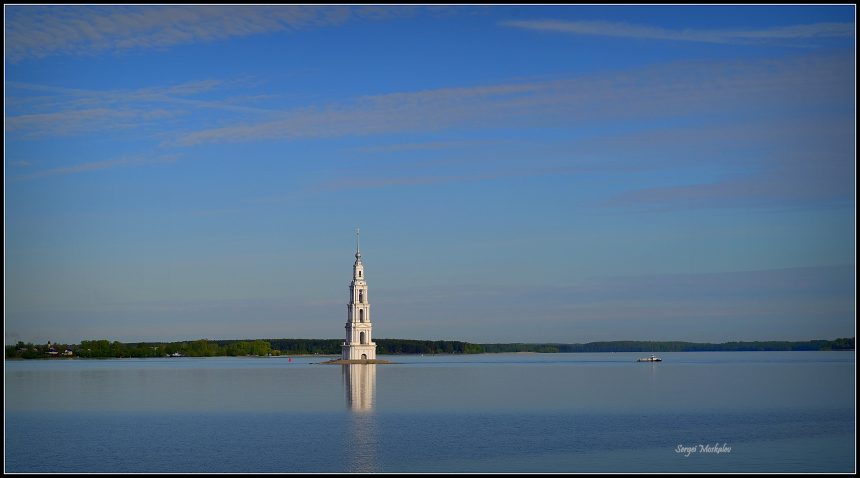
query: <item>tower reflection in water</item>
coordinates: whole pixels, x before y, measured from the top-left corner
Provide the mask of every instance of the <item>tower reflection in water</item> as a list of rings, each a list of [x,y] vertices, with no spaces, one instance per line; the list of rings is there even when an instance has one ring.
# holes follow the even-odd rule
[[[348,408],[352,411],[358,413],[367,413],[372,411],[374,405],[376,384],[376,364],[351,364],[349,365],[343,365],[343,373],[346,385],[345,390]]]
[[[376,472],[381,471],[378,461],[377,448],[378,439],[375,418],[373,411],[375,401],[376,381],[376,364],[351,364],[342,366],[347,407],[350,411],[349,431],[346,435],[347,442],[345,448],[347,455],[346,463],[348,472]]]

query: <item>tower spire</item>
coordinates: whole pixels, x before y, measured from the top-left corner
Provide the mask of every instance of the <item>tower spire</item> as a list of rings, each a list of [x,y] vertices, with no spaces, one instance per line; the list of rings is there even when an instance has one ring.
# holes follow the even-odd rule
[[[360,228],[356,228],[356,253],[355,255],[358,260],[361,257],[360,248]]]

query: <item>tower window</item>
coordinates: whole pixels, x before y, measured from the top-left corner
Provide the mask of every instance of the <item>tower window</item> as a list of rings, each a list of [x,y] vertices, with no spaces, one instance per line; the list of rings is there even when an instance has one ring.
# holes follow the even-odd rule
[[[365,302],[364,301],[363,291],[360,291],[359,296],[359,302],[361,303]]]
[[[366,344],[366,337],[365,332],[362,331],[360,334],[360,343],[362,344]]]
[[[365,320],[365,318],[364,309],[360,309],[359,313],[360,317],[360,322],[364,322]]]
[[[358,273],[359,278],[360,277],[362,276],[362,272],[360,270]]]

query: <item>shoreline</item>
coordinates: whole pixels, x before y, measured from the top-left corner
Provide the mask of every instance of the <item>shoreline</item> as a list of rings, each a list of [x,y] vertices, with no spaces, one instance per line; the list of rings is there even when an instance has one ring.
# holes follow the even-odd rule
[[[312,363],[314,364],[333,365],[342,365],[365,364],[396,364],[396,362],[392,362],[387,360],[381,359],[367,359],[363,360],[359,359],[355,360],[343,359],[336,359],[323,362]]]
[[[319,358],[334,357],[339,357],[339,354],[304,354],[302,355],[284,355],[262,356],[258,355],[244,356],[219,355],[213,356],[192,356],[168,357],[164,356],[154,357],[81,357],[77,356],[57,357],[5,357],[5,361],[54,360],[107,360],[130,359],[156,359],[225,358],[248,359],[254,358],[273,359],[319,357]],[[416,357],[422,356],[433,357],[449,356],[454,355],[458,356],[505,355],[544,355],[567,354],[637,354],[648,353],[641,351],[617,351],[595,352],[541,352],[522,351],[518,352],[484,352],[467,354],[463,353],[411,354],[379,354],[384,356],[393,357],[399,356]],[[773,352],[846,352],[853,353],[856,349],[838,349],[836,350],[714,350],[666,351],[655,352],[662,354],[689,353],[704,353]],[[398,363],[380,359],[369,361],[356,360],[352,361],[344,361],[340,358],[323,362],[311,362],[311,364],[361,364],[365,363],[392,364]]]

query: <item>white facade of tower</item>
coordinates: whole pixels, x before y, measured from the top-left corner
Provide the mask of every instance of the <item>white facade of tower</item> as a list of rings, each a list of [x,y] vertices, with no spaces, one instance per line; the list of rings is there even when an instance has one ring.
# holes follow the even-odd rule
[[[376,345],[372,340],[372,326],[370,318],[370,306],[368,296],[368,291],[363,264],[361,260],[360,246],[357,239],[357,251],[355,255],[356,259],[353,268],[353,279],[349,286],[350,298],[347,307],[347,321],[345,327],[345,341],[342,346],[342,359],[347,360],[376,360]]]

